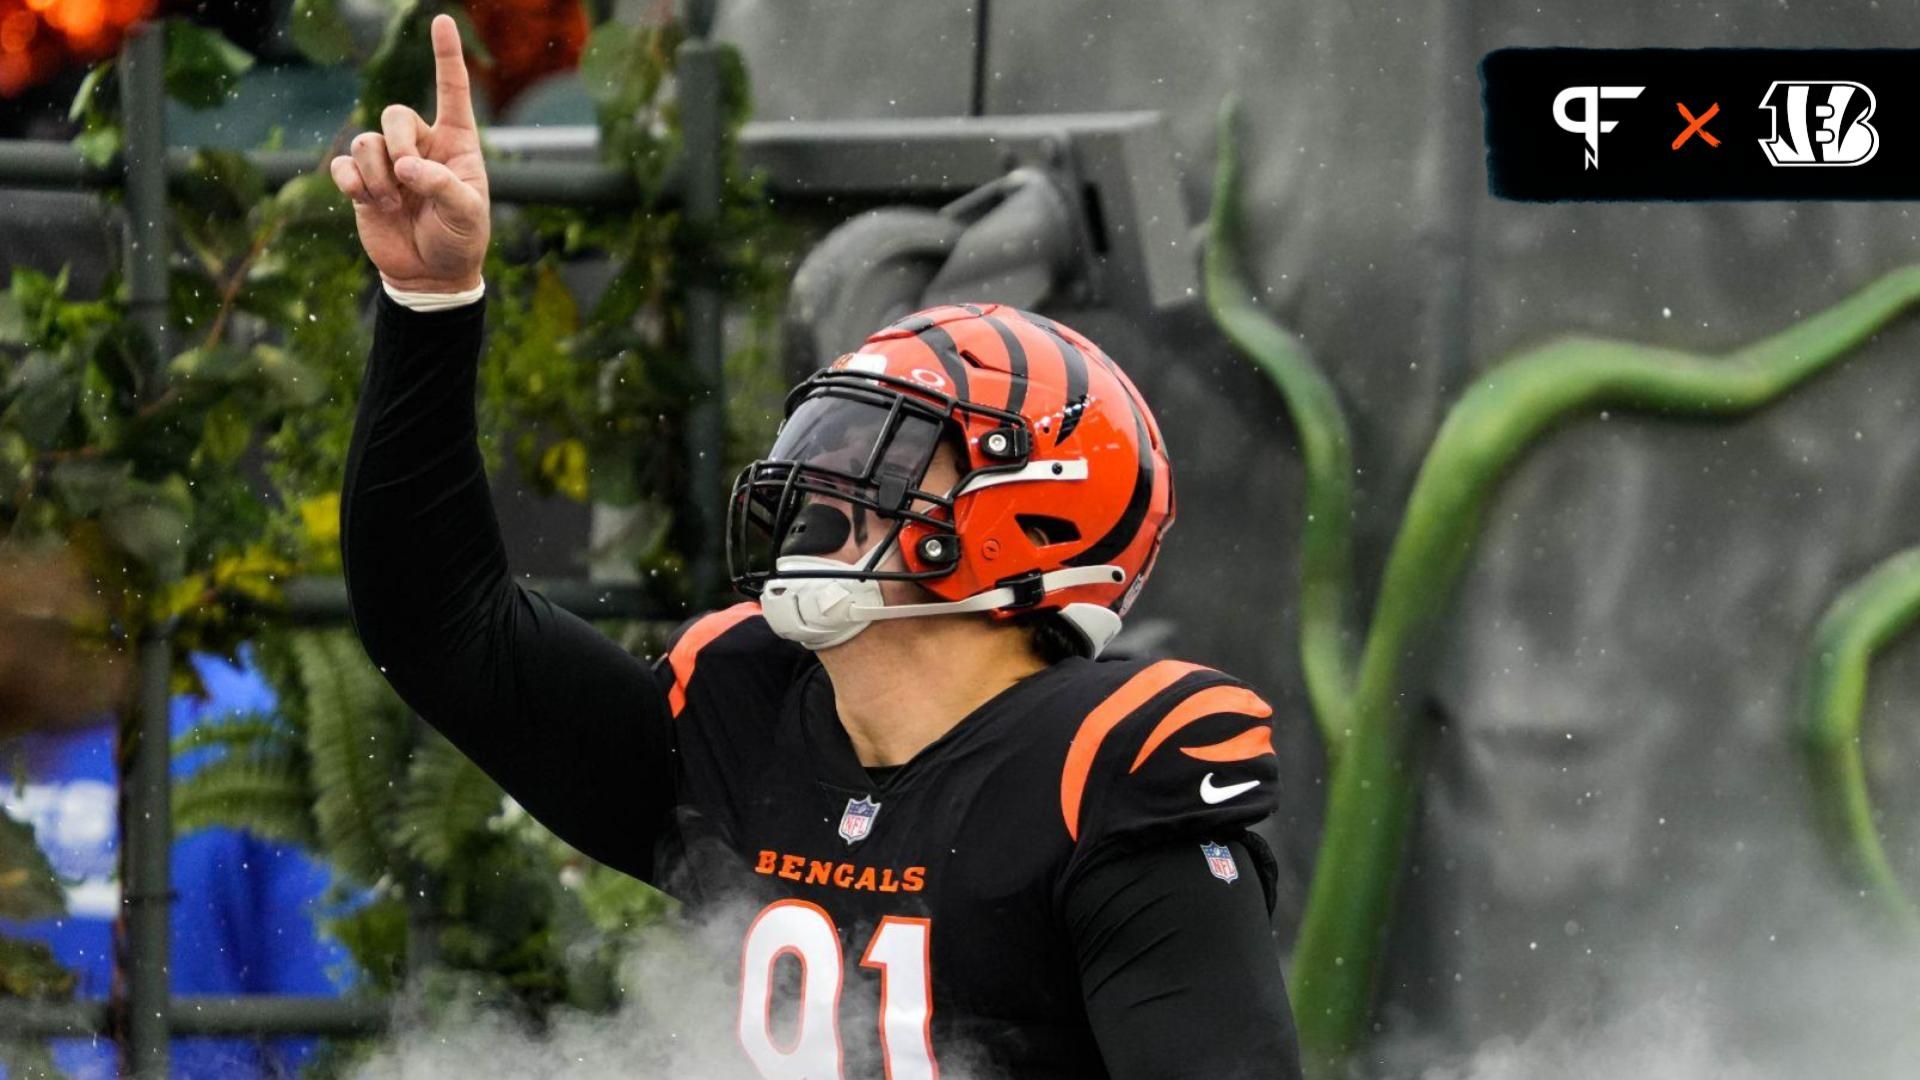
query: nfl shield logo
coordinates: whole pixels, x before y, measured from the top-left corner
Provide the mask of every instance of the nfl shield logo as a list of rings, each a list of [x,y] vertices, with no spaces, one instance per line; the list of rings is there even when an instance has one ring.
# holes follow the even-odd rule
[[[865,838],[870,832],[880,804],[866,797],[849,800],[839,824],[838,835],[850,845]]]
[[[1211,843],[1202,843],[1201,848],[1213,876],[1227,883],[1233,883],[1239,876],[1236,863],[1231,851],[1227,846]]]

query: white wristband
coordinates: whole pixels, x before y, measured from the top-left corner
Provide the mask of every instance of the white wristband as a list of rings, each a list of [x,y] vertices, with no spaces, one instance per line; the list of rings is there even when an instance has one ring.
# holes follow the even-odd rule
[[[485,285],[484,281],[471,289],[455,293],[421,292],[400,290],[383,281],[383,286],[388,295],[401,305],[416,311],[427,312],[438,311],[468,305],[480,299],[484,293]]]

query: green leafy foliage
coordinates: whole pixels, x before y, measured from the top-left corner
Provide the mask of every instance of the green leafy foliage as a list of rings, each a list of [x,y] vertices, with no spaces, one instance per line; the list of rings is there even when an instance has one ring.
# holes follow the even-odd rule
[[[339,11],[337,0],[295,0],[288,26],[291,39],[297,48],[311,61],[320,65],[342,64],[351,55],[352,41],[350,27]]]
[[[780,293],[799,237],[776,226],[759,183],[744,174],[731,141],[722,151],[729,162],[719,222],[698,231],[675,209],[532,208],[496,226],[496,252],[487,277],[503,286],[491,305],[493,338],[480,372],[484,399],[509,402],[524,422],[509,444],[520,470],[544,490],[637,509],[646,526],[623,538],[618,553],[639,566],[661,605],[687,606],[683,552],[699,541],[688,529],[684,416],[706,388],[687,362],[684,311],[689,283],[717,283],[737,299],[747,320],[726,365],[730,461],[742,462],[767,444],[777,421],[784,386],[771,356]],[[638,26],[608,21],[594,29],[582,58],[581,77],[596,105],[603,158],[632,170],[641,193],[660,191],[681,148],[670,63],[684,35],[678,25]],[[593,254],[611,259],[615,272],[599,294],[566,301],[560,268],[565,260]],[[723,65],[724,109],[735,130],[751,110],[743,65],[730,49]],[[509,259],[504,252],[541,252],[540,257]]]
[[[363,127],[377,125],[377,110],[390,103],[407,105],[427,116],[432,84],[432,55],[428,26],[440,5],[420,0],[397,0],[391,7],[390,15],[379,45],[364,68],[360,107],[354,122]]]
[[[366,658],[356,639],[348,631],[295,635],[289,642],[298,678],[298,692],[306,707],[308,749],[311,756],[314,814],[323,847],[335,865],[367,884],[392,875],[401,863],[393,827],[398,806],[395,779],[401,774],[411,739],[408,713]]]
[[[314,796],[310,782],[311,764],[299,732],[269,716],[251,715],[200,725],[174,741],[173,752],[176,756],[208,752],[217,755],[174,788],[173,809],[175,830],[184,833],[214,827],[241,828],[260,836],[312,849],[318,846],[319,835],[313,812]]]
[[[484,65],[493,60],[462,6],[445,0],[391,0],[389,18],[378,47],[362,67],[363,83],[355,123],[378,128],[378,111],[392,103],[408,105],[431,120],[434,70],[429,27],[434,15],[447,14],[458,22],[465,56]]]
[[[410,854],[431,872],[446,873],[455,869],[458,861],[468,855],[476,840],[492,835],[485,832],[487,821],[499,812],[505,795],[496,783],[441,735],[430,734],[417,749],[410,765],[398,817],[398,833]]]
[[[32,827],[0,813],[0,918],[34,920],[64,916],[67,911],[62,883],[36,843]],[[59,963],[45,943],[0,936],[0,997],[42,1001],[63,1001],[71,999],[78,978]],[[54,1079],[63,1076],[54,1066],[44,1039],[13,1039],[0,1036],[0,1066],[7,1076]]]
[[[73,141],[73,145],[87,163],[97,168],[105,168],[122,148],[122,133],[113,104],[117,91],[117,66],[111,59],[94,66],[82,82],[70,107],[69,119],[80,124],[80,132]]]
[[[45,1000],[62,1000],[70,998],[75,984],[75,977],[58,963],[47,946],[41,942],[0,938],[0,998],[8,997]]]
[[[409,927],[407,908],[398,889],[391,888],[378,893],[350,915],[329,920],[325,929],[352,957],[355,967],[376,991],[387,995],[399,989],[406,977]],[[343,900],[339,890],[335,890],[334,901]]]
[[[253,66],[254,58],[216,31],[182,19],[174,19],[167,22],[165,81],[169,96],[193,108],[206,109],[221,105],[234,90],[240,77]]]
[[[602,138],[602,151],[607,160],[626,164],[641,179],[643,191],[655,190],[678,143],[671,99],[665,96],[673,51],[684,37],[678,24],[650,27],[608,21],[593,29],[583,53],[580,68],[583,84],[596,106]]]
[[[109,81],[109,77],[115,68],[111,61],[103,61],[90,69],[80,85],[70,106],[68,117],[69,121],[82,121],[94,108],[96,94],[101,93],[101,87]]]
[[[61,540],[86,567],[108,612],[91,634],[122,650],[161,624],[180,648],[175,691],[197,689],[187,650],[229,654],[251,639],[281,704],[277,714],[212,721],[176,741],[174,752],[203,759],[174,793],[178,828],[235,827],[311,849],[341,872],[327,930],[344,944],[371,988],[391,991],[423,956],[428,997],[480,989],[532,1019],[553,1003],[610,1008],[618,994],[614,971],[633,933],[665,910],[659,893],[583,857],[528,818],[469,760],[411,716],[348,633],[286,629],[276,616],[282,582],[293,575],[338,573],[339,492],[369,340],[369,300],[378,282],[357,242],[351,208],[320,168],[275,189],[241,153],[200,150],[170,192],[174,250],[166,304],[171,339],[163,351],[135,328],[122,273],[110,271],[98,296],[74,297],[69,276],[14,267],[0,295],[0,544]],[[481,443],[491,465],[511,450],[523,474],[554,494],[646,508],[626,552],[666,603],[683,603],[684,445],[680,417],[702,389],[686,361],[684,297],[691,270],[732,290],[748,330],[727,362],[734,439],[764,445],[779,393],[770,351],[785,255],[762,198],[733,162],[721,226],[698,234],[654,200],[680,147],[671,68],[679,29],[608,26],[596,34],[587,65],[607,158],[633,171],[643,196],[639,208],[499,207],[488,268],[490,332],[480,374]],[[334,0],[296,0],[290,33],[310,58],[358,66],[363,94],[350,126],[371,127],[381,105],[402,101],[431,112],[430,18],[443,10],[460,19],[469,57],[487,59],[457,3],[396,0],[378,47],[360,55]],[[166,89],[185,105],[207,109],[230,99],[253,60],[213,31],[175,20],[167,25]],[[118,69],[109,61],[90,72],[72,106],[81,154],[103,166],[121,150]],[[19,882],[21,911],[60,895],[23,825],[0,834],[0,882]],[[60,993],[64,973],[34,946],[0,941],[0,992]],[[570,283],[569,262],[610,260],[613,283],[589,294]],[[736,59],[729,68],[728,114],[744,119],[745,79]]]
[[[28,920],[56,917],[66,913],[65,899],[59,878],[35,841],[34,830],[30,825],[0,814],[0,876],[0,918]]]
[[[224,825],[307,846],[350,876],[338,888],[339,900],[372,885],[353,910],[326,923],[375,986],[392,990],[407,967],[409,922],[438,960],[428,979],[428,998],[453,986],[484,994],[529,1018],[560,1002],[581,1008],[611,1008],[618,1002],[616,971],[634,932],[658,920],[666,903],[653,889],[581,857],[505,799],[498,786],[441,736],[414,724],[344,631],[271,633],[261,642],[261,665],[275,681],[295,683],[305,691],[287,696],[279,716],[244,715],[202,725],[175,741],[174,753],[211,756],[176,789],[175,810],[182,829]]]

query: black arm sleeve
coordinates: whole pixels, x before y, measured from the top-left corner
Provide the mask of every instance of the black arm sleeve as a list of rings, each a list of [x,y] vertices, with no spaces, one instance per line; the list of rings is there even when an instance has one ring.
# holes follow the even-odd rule
[[[1242,876],[1231,884],[1213,876],[1198,843],[1168,843],[1111,857],[1083,873],[1065,896],[1065,912],[1080,964],[1082,988],[1091,1025],[1112,1080],[1162,1080],[1202,1076],[1215,1080],[1296,1080],[1302,1075],[1295,1033],[1266,900],[1249,847],[1237,840],[1229,845]]]
[[[651,879],[653,844],[673,799],[672,738],[665,698],[649,667],[581,620],[511,580],[476,437],[475,391],[486,301],[430,314],[406,309],[382,292],[343,485],[341,538],[352,623],[369,656],[408,705],[449,738],[541,822],[590,856],[643,879]]]

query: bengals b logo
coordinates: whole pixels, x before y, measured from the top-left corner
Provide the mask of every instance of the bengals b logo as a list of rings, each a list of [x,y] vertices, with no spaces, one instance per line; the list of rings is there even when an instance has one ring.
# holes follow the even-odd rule
[[[1878,150],[1878,131],[1868,122],[1875,110],[1875,96],[1864,84],[1846,81],[1774,81],[1758,106],[1770,114],[1772,133],[1759,144],[1773,166],[1856,166],[1870,161]]]

